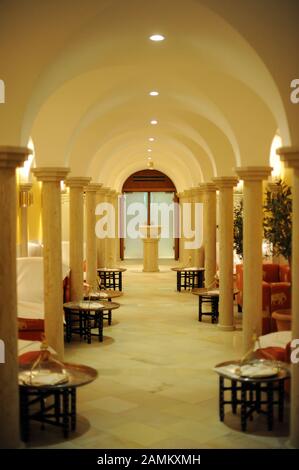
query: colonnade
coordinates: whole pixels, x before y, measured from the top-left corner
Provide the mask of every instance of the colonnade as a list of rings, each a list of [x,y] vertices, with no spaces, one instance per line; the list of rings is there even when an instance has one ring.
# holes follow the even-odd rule
[[[63,359],[63,340],[61,228],[61,205],[60,182],[65,179],[70,189],[70,260],[72,272],[72,296],[79,299],[82,294],[83,226],[83,193],[86,192],[87,280],[91,285],[95,282],[97,265],[113,264],[117,259],[116,239],[97,239],[95,234],[96,204],[102,201],[111,202],[117,208],[117,193],[99,184],[91,183],[89,178],[67,178],[69,168],[34,168],[33,173],[42,184],[42,209],[44,256],[45,316],[45,329],[48,342],[58,353],[59,357]],[[1,337],[6,347],[6,363],[0,367],[0,386],[0,401],[8,405],[1,412],[0,443],[15,448],[19,443],[18,432],[17,336],[16,313],[16,213],[15,170],[30,152],[29,149],[0,147],[0,212],[3,241],[0,245],[0,297],[1,313],[0,317]],[[180,194],[180,203],[191,202],[194,211],[196,202],[204,201],[204,241],[206,285],[213,284],[216,271],[216,191],[219,190],[220,217],[219,226],[220,309],[219,328],[227,330],[234,329],[232,296],[233,282],[233,230],[233,189],[238,179],[230,176],[216,178]],[[271,171],[270,167],[242,167],[236,169],[236,174],[244,183],[244,280],[243,303],[243,343],[244,353],[251,347],[254,332],[260,335],[262,323],[262,202],[263,180],[267,179]],[[280,150],[282,158],[294,171],[293,192],[293,241],[292,284],[297,285],[299,281],[299,167],[299,149],[286,148]],[[292,446],[299,446],[299,368],[295,363],[292,368],[291,437]],[[192,265],[198,264],[199,254],[184,249],[181,238],[181,260],[184,264],[191,257]],[[293,313],[299,310],[299,290],[292,289]],[[293,338],[299,338],[299,316],[293,315]],[[23,243],[26,237],[24,228]],[[101,258],[105,252],[107,258]],[[9,313],[9,322],[5,315]],[[194,224],[194,213],[191,217]]]

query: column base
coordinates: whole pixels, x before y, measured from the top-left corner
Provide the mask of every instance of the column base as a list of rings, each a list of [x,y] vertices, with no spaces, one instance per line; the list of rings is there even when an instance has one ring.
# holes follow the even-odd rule
[[[218,329],[219,329],[223,331],[233,331],[235,330],[235,326],[233,325],[227,325],[229,326],[219,324],[217,325]]]
[[[142,272],[152,273],[156,272],[160,272],[159,268],[155,269],[143,269]]]

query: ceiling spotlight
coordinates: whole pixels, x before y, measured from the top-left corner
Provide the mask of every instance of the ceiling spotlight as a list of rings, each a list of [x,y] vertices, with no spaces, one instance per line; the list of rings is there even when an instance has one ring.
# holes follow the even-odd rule
[[[151,142],[153,142],[155,139],[152,137],[151,136],[148,140]]]
[[[153,125],[157,125],[158,123],[158,121],[154,119],[149,122]]]
[[[152,149],[148,148],[147,150],[149,153],[152,152]]]
[[[166,38],[163,35],[159,34],[153,34],[155,35],[151,35],[149,39],[152,41],[156,42],[160,42],[164,40]]]
[[[148,93],[150,94],[148,95],[153,96],[158,96],[159,94],[159,92],[154,90]]]

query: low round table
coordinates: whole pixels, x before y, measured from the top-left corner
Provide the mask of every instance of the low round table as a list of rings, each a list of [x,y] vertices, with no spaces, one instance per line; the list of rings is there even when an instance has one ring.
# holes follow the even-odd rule
[[[106,302],[102,303],[95,301],[84,300],[82,301],[65,303],[63,306],[65,314],[66,334],[66,341],[71,343],[72,333],[79,334],[81,339],[85,339],[89,345],[91,343],[91,337],[96,335],[101,343],[103,340],[103,322],[104,312],[114,310],[120,307],[120,304],[112,302]],[[94,328],[98,328],[98,333],[93,333],[90,331]]]
[[[219,288],[211,289],[203,288],[198,289],[193,289],[192,292],[193,295],[197,295],[199,300],[198,321],[202,321],[202,316],[205,315],[211,316],[212,323],[217,323],[219,315]],[[211,310],[208,312],[202,312],[202,306],[205,302],[211,305]],[[236,289],[234,289],[233,294],[233,299],[240,292]]]
[[[106,301],[110,302],[115,298],[122,296],[124,294],[120,291],[108,290],[102,290],[98,292],[91,293],[88,295],[84,296],[84,300],[98,301],[103,302],[101,301]],[[108,320],[108,325],[111,325],[112,321],[112,310],[107,308],[107,311],[103,311],[103,318],[107,320]]]
[[[187,268],[179,267],[175,267],[170,270],[177,272],[177,291],[181,292],[182,289],[187,290],[203,287],[204,283],[204,273],[205,269],[202,267],[193,267]]]
[[[61,427],[65,438],[67,438],[70,430],[74,431],[76,428],[76,389],[95,380],[98,374],[96,370],[88,366],[67,363],[63,363],[68,374],[69,378],[67,382],[62,384],[42,386],[36,386],[19,383],[20,397],[20,414],[21,432],[22,440],[26,443],[29,439],[29,422],[32,420],[42,423],[42,429],[44,429],[45,424],[49,424]],[[31,364],[20,365],[19,372],[19,378],[25,373],[31,371]]]
[[[253,419],[253,413],[264,414],[267,416],[268,429],[270,432],[273,428],[274,416],[274,406],[277,405],[279,422],[283,422],[284,412],[284,382],[291,377],[289,370],[285,364],[274,361],[274,365],[279,364],[279,370],[277,374],[270,377],[256,378],[242,377],[228,372],[228,366],[233,365],[239,366],[241,361],[227,361],[216,365],[215,370],[219,376],[219,411],[220,421],[224,421],[224,409],[225,405],[231,405],[232,412],[236,415],[238,405],[241,405],[241,427],[242,431],[246,431],[248,418]],[[230,393],[230,397],[225,398],[225,392]],[[226,380],[229,385],[224,385]],[[265,405],[265,409],[261,408]]]
[[[98,268],[97,271],[99,277],[101,281],[100,286],[99,284],[100,289],[110,289],[122,291],[122,273],[126,271],[128,269],[124,268]]]

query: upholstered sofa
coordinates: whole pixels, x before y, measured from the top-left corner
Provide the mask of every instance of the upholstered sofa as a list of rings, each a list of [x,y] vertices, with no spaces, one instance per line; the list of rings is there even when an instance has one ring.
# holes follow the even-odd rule
[[[17,306],[18,324],[19,338],[25,340],[40,340],[44,330],[44,304],[43,257],[27,257],[25,258],[17,258],[17,287],[18,301]],[[62,269],[62,285],[64,301],[69,300],[69,267],[63,264]]]
[[[266,334],[277,330],[275,319],[272,318],[272,313],[275,311],[290,309],[291,305],[291,275],[289,265],[284,265],[265,263],[263,266],[262,299],[263,319],[263,328],[262,333]],[[237,298],[238,305],[241,310],[243,303],[243,265],[239,263],[236,267],[236,286],[239,291]]]

